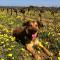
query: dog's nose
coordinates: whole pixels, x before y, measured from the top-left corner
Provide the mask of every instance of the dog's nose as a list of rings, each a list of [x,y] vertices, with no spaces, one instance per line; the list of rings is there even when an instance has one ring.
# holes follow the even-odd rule
[[[39,30],[35,29],[31,29],[30,31],[34,34],[35,33]]]
[[[34,28],[31,29],[37,31],[40,29],[38,27],[34,27]]]

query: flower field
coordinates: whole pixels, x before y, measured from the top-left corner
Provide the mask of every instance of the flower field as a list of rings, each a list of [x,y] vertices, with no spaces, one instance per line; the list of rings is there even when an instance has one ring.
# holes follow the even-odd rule
[[[57,12],[59,13],[55,13],[55,16],[52,16],[50,11],[46,11],[42,13],[42,17],[38,15],[39,11],[39,10],[32,9],[34,10],[30,9],[30,11],[25,10],[25,13],[22,12],[18,13],[17,17],[15,14],[15,12],[13,12],[13,15],[11,15],[4,10],[5,11],[0,11],[0,60],[35,60],[32,56],[32,54],[28,52],[25,48],[20,42],[18,44],[15,40],[15,37],[12,36],[13,32],[13,29],[17,27],[21,27],[22,29],[22,23],[26,20],[30,20],[32,18],[38,20],[42,18],[42,22],[43,22],[45,26],[42,28],[41,29],[39,33],[39,39],[43,45],[49,49],[54,55],[53,57],[50,57],[50,60],[56,60],[54,59],[59,60],[60,60],[60,11]],[[48,20],[48,22],[46,21],[44,20]],[[37,51],[39,51],[38,49]]]

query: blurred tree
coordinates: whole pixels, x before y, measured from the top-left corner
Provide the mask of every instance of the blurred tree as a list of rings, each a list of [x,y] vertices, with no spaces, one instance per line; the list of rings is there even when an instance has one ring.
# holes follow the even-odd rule
[[[18,11],[24,14],[25,12],[25,10],[23,9],[21,9]]]
[[[59,12],[58,11],[58,9],[53,7],[51,7],[50,10],[51,14],[54,18],[55,20],[55,13]]]
[[[17,17],[18,13],[17,15],[17,9],[13,9],[16,14]]]
[[[4,10],[4,8],[1,8],[2,13]]]
[[[40,9],[39,15],[40,19],[41,22],[42,19],[42,13],[44,13],[44,10]]]
[[[12,7],[11,9],[11,16],[12,14]]]
[[[9,10],[7,7],[7,14]]]

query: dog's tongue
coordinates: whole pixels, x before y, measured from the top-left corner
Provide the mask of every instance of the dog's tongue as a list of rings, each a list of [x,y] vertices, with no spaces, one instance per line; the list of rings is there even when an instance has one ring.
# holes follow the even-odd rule
[[[35,39],[37,37],[36,34],[32,34],[32,39]]]

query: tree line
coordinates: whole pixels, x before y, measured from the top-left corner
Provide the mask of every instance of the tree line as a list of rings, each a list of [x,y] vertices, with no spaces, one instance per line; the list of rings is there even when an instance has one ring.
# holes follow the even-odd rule
[[[46,11],[50,11],[52,13],[50,14],[54,16],[54,14],[58,12],[59,10],[60,12],[60,7],[39,7],[33,6],[25,7],[21,7],[13,6],[15,7],[11,6],[0,6],[0,10],[3,12],[6,8],[6,10],[8,14],[10,9],[11,14],[12,16],[13,12],[12,14],[13,10],[16,14],[17,17],[18,13],[18,9],[20,13],[21,12],[23,15],[27,9],[28,13],[30,10],[35,10],[36,12],[36,10],[40,12],[39,15],[41,18],[41,14],[45,12]]]

